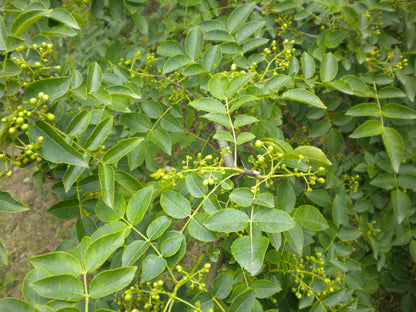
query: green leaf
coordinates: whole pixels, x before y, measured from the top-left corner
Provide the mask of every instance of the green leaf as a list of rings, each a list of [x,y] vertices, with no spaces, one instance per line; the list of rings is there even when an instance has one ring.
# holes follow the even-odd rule
[[[398,132],[394,129],[389,127],[384,127],[382,130],[382,136],[383,142],[392,164],[393,169],[397,173],[399,172],[399,168],[402,161],[404,150],[404,144],[402,138]]]
[[[252,50],[262,46],[266,44],[269,40],[265,38],[253,38],[255,39],[250,39],[245,41],[242,47],[242,52],[245,53]]]
[[[21,70],[19,66],[17,65],[12,61],[8,59],[6,59],[3,66],[1,66],[0,74],[0,78],[16,76],[21,73]]]
[[[93,278],[90,283],[89,290],[89,294],[93,299],[97,299],[114,293],[119,291],[128,286],[133,279],[134,278],[137,267],[121,267],[123,268],[118,268],[101,272]]]
[[[185,49],[186,53],[191,59],[196,60],[200,55],[202,51],[204,40],[204,34],[202,30],[199,26],[196,26],[189,32],[185,39],[184,44]]]
[[[201,177],[196,173],[192,172],[193,173],[188,174],[186,178],[186,185],[189,192],[193,197],[198,198],[203,198],[205,194],[206,194],[208,190],[207,186],[203,185],[203,178]]]
[[[67,135],[71,137],[75,137],[83,133],[87,128],[90,122],[91,118],[91,112],[87,110],[83,110],[74,116],[68,126],[66,130]]]
[[[220,73],[218,73],[211,77],[208,83],[208,89],[211,94],[215,97],[219,99],[226,99],[227,97],[224,90],[227,84],[228,84],[228,80],[225,76]]]
[[[218,299],[225,299],[230,293],[232,289],[233,280],[232,275],[231,273],[223,273],[218,276],[215,279],[212,284],[212,294]]]
[[[189,103],[191,106],[198,110],[201,110],[213,113],[227,114],[223,104],[217,100],[213,98],[202,98],[197,100],[196,100]]]
[[[113,119],[114,118],[110,117],[99,122],[85,142],[85,148],[91,151],[93,151],[99,148],[103,143],[106,139],[110,132],[112,128],[113,123]]]
[[[61,8],[50,10],[46,16],[54,20],[64,24],[69,27],[76,29],[80,29],[79,25],[69,11],[66,10]]]
[[[30,258],[30,261],[35,268],[40,268],[45,270],[51,275],[56,275],[65,274],[72,275],[78,277],[82,272],[82,268],[80,263],[75,257],[68,253],[61,251],[54,252]]]
[[[230,308],[229,307],[229,312],[249,312],[253,311],[255,300],[255,294],[254,290],[249,289],[251,290],[246,290],[236,296],[232,302]]]
[[[234,42],[234,40],[230,33],[224,30],[219,30],[221,29],[217,30],[212,30],[205,33],[205,40],[209,40],[221,42]]]
[[[315,66],[314,59],[306,52],[305,51],[302,55],[301,59],[302,69],[303,74],[305,78],[310,78],[314,75],[315,71]]]
[[[231,33],[235,32],[245,21],[249,16],[255,6],[255,2],[251,2],[240,6],[233,10],[228,18],[227,26],[227,30]]]
[[[410,207],[410,200],[407,194],[399,190],[393,190],[391,194],[391,200],[395,215],[398,223],[401,224],[405,218],[409,215]]]
[[[35,290],[38,294],[44,297],[68,301],[78,301],[84,298],[84,290],[83,285],[79,279],[71,275],[57,275],[55,276],[47,277],[36,281],[31,283],[31,285]]]
[[[258,121],[258,119],[252,116],[249,116],[241,115],[237,117],[234,122],[234,127],[237,128],[248,125],[254,123]]]
[[[148,227],[146,231],[146,234],[149,239],[150,240],[154,240],[160,237],[169,227],[171,223],[171,219],[169,217],[165,216],[161,216],[154,220],[152,222]]]
[[[383,116],[389,118],[410,119],[416,119],[416,111],[408,107],[401,105],[393,103],[385,104],[382,108],[382,112]]]
[[[321,189],[316,189],[314,190],[313,190],[305,192],[306,197],[314,203],[320,206],[325,208],[330,206],[331,204],[331,200],[329,195],[325,190]]]
[[[149,142],[145,140],[141,143],[133,150],[128,154],[128,160],[129,170],[133,170],[142,165],[149,150]]]
[[[26,302],[27,302],[33,307],[38,304],[46,304],[49,300],[46,298],[39,295],[30,285],[30,283],[49,276],[48,272],[42,269],[35,269],[31,271],[25,276],[25,277],[23,281],[22,288],[22,293]]]
[[[101,196],[105,204],[111,208],[114,208],[114,193],[115,185],[114,170],[112,166],[104,165],[99,165],[99,169],[98,172],[101,189]]]
[[[211,121],[215,122],[228,128],[231,128],[231,123],[229,118],[224,114],[212,113],[207,113],[209,114],[205,114],[203,117]]]
[[[238,263],[253,276],[259,274],[263,266],[264,257],[270,240],[263,236],[243,236],[236,239],[231,246],[231,250],[232,254]]]
[[[285,212],[280,210],[270,209],[264,209],[255,213],[253,219],[254,226],[261,231],[272,233],[278,233],[286,231],[294,227],[295,223],[291,217]]]
[[[381,126],[380,122],[377,120],[367,120],[354,131],[350,136],[350,137],[355,139],[372,136],[379,135],[381,134],[383,129]]]
[[[344,144],[344,142],[343,137],[341,133],[338,129],[331,129],[328,135],[327,144],[328,152],[334,157],[336,157],[341,151]]]
[[[178,42],[170,40],[169,40],[162,42],[157,49],[157,52],[159,55],[171,57],[177,55],[185,55],[185,52],[183,48]]]
[[[388,190],[392,189],[397,186],[397,181],[396,177],[392,174],[379,174],[381,175],[377,175],[370,183],[371,185],[384,189]]]
[[[247,188],[241,188],[234,190],[229,196],[232,201],[238,205],[242,207],[248,207],[252,205],[253,197],[253,193]]]
[[[333,55],[332,53],[326,53],[323,58],[322,60],[320,73],[322,82],[329,82],[335,79],[336,76],[338,71],[338,64],[336,59]]]
[[[77,166],[88,168],[88,164],[83,157],[79,151],[66,142],[64,138],[57,132],[55,128],[44,121],[38,120],[34,125],[30,127],[29,133],[29,137],[31,142],[36,143],[39,136],[43,136],[44,139],[41,147],[37,152],[45,159],[55,163],[64,163]]]
[[[31,11],[27,11],[23,12],[16,17],[13,22],[11,26],[11,31],[13,35],[18,37],[19,36],[23,34],[26,30],[36,22],[42,18],[47,12],[48,11],[40,10],[29,10]]]
[[[332,30],[326,35],[324,41],[325,41],[325,45],[329,48],[335,48],[341,44],[344,39],[346,35],[346,31],[342,30]]]
[[[124,216],[126,209],[126,205],[123,195],[122,197],[119,193],[115,193],[114,202],[114,207],[112,208],[105,204],[102,199],[99,200],[95,208],[95,212],[97,217],[102,221],[107,222],[111,222],[116,221],[120,219]]]
[[[242,88],[256,73],[247,73],[245,74],[239,75],[231,79],[226,85],[224,89],[225,97],[230,98]]]
[[[1,298],[0,301],[0,310],[3,312],[32,312],[32,310],[30,306],[25,302],[21,300],[14,298]]]
[[[142,283],[157,277],[158,276],[163,272],[167,264],[165,259],[161,257],[154,255],[148,255],[144,260],[142,263],[142,270],[141,281]]]
[[[212,242],[217,240],[216,234],[212,232],[207,229],[203,224],[209,217],[208,215],[200,213],[194,215],[192,219],[187,228],[190,235],[200,241],[207,242]]]
[[[309,91],[302,89],[295,88],[287,91],[282,95],[282,98],[288,100],[295,101],[307,104],[318,108],[325,109],[326,109],[326,107],[322,102],[316,95]]]
[[[297,225],[293,228],[283,233],[284,237],[286,238],[287,242],[292,249],[299,255],[301,256],[302,255],[304,240],[302,228],[301,229],[300,225],[296,224]]]
[[[253,133],[247,132],[241,132],[237,137],[236,144],[238,145],[242,145],[242,144],[252,140],[256,138],[256,137]]]
[[[86,169],[86,168],[75,166],[68,166],[68,167],[64,175],[62,180],[64,187],[66,193],[68,193],[70,190],[73,184],[81,175]]]
[[[380,115],[380,111],[378,105],[375,103],[362,103],[364,104],[359,104],[352,107],[346,112],[346,115],[361,117],[366,116],[379,117]]]
[[[409,250],[414,262],[416,263],[416,241],[412,240],[409,246]],[[3,299],[0,299],[0,308],[1,306],[1,300]]]
[[[247,226],[249,219],[246,213],[236,209],[229,208],[229,209],[220,210],[216,212],[205,221],[203,225],[210,230],[218,232],[236,232],[241,231]]]
[[[116,162],[126,155],[139,145],[143,140],[143,138],[133,137],[135,138],[129,138],[121,140],[113,147],[103,155],[103,162],[107,164],[111,164]]]
[[[275,6],[274,5],[273,12],[279,13],[288,10],[296,8],[298,8],[299,4],[296,1],[292,0],[285,0],[287,1],[282,1]]]
[[[207,73],[207,71],[202,65],[198,64],[190,64],[186,66],[182,73],[185,76],[192,76],[199,75],[203,73]]]
[[[135,89],[135,91],[131,90],[133,89],[128,86],[124,85],[111,85],[104,90],[106,90],[111,94],[113,102],[114,104],[114,100],[116,96],[123,98],[141,99],[141,95],[139,89]]]
[[[275,206],[274,199],[273,195],[267,192],[263,193],[262,193],[256,196],[253,201],[254,204],[270,208],[274,208]]]
[[[91,93],[98,91],[100,89],[102,81],[102,71],[100,67],[97,62],[93,62],[88,68],[87,89],[88,92]]]
[[[125,172],[121,170],[116,170],[115,172],[115,176],[116,182],[133,193],[137,192],[137,191],[143,187],[143,185],[134,177],[126,172]]]
[[[79,210],[80,208],[78,199],[66,199],[68,200],[63,200],[51,206],[47,211],[50,214],[56,217],[63,219],[69,220],[74,218],[79,214]]]
[[[142,220],[150,206],[153,200],[155,195],[155,188],[151,185],[140,190],[133,195],[129,201],[127,208],[126,214],[127,218],[131,224],[136,225]]]
[[[0,260],[6,267],[8,263],[8,256],[6,248],[4,246],[0,240]]]
[[[5,26],[3,17],[1,15],[0,17],[0,51],[6,51],[8,50],[6,41],[7,37],[7,31]]]
[[[191,215],[191,208],[190,204],[188,200],[178,193],[171,191],[163,192],[160,198],[160,203],[165,213],[172,217],[179,219],[185,218]]]
[[[241,43],[250,36],[265,25],[265,21],[251,21],[253,22],[248,22],[243,25],[237,32],[236,35],[236,39],[238,43]]]
[[[148,117],[147,117],[143,114],[135,112],[133,113],[125,113],[120,116],[121,118],[121,123],[125,125],[129,128],[137,132],[142,133],[146,133],[152,128],[152,124]]]
[[[84,256],[84,261],[87,272],[92,272],[102,265],[119,247],[123,244],[125,235],[125,229],[117,232],[109,234],[104,235],[93,241],[89,246]]]
[[[295,210],[294,218],[297,222],[307,228],[313,231],[322,231],[329,227],[328,223],[324,217],[318,209],[312,206],[308,205],[303,205],[299,207]]]
[[[275,92],[282,88],[287,82],[291,79],[290,76],[279,74],[277,74],[272,77],[265,82],[264,87],[265,92],[269,90],[273,92]]]
[[[270,280],[263,279],[259,279],[257,280],[256,280],[250,284],[250,288],[254,289],[256,298],[264,299],[272,296],[283,289],[282,288],[279,282],[279,285],[274,282]]]
[[[175,231],[171,231],[167,233],[166,237],[162,238],[162,241],[160,245],[160,251],[163,255],[165,257],[170,257],[177,253],[185,239],[184,235],[182,233]]]
[[[304,156],[306,160],[307,158],[310,162],[323,166],[329,166],[333,164],[328,160],[326,156],[322,151],[322,150],[316,147],[312,146],[299,146],[293,150],[293,153]]]
[[[165,63],[162,70],[163,74],[166,74],[181,68],[193,62],[192,61],[192,60],[186,56],[182,55],[177,55],[170,57]]]
[[[281,182],[280,183],[277,190],[277,208],[281,210],[285,211],[289,214],[293,209],[295,207],[296,197],[293,186],[292,185],[288,179],[286,179]]]
[[[125,248],[125,249],[122,256],[122,266],[129,266],[135,263],[147,250],[150,245],[150,242],[142,240],[135,240]]]
[[[202,63],[205,69],[209,71],[213,71],[218,67],[221,62],[222,56],[221,48],[217,45],[213,45],[215,46],[210,46],[205,52],[202,58]]]
[[[0,191],[0,212],[6,212],[10,213],[23,212],[29,210],[27,206],[22,203],[14,199],[8,192]]]
[[[378,95],[378,96],[380,99],[389,98],[406,97],[406,95],[404,92],[397,88],[388,86],[389,87],[384,87],[379,90]]]
[[[313,125],[310,130],[309,133],[308,137],[312,138],[316,138],[324,136],[329,130],[331,126],[328,119],[323,119]]]
[[[149,141],[159,147],[162,151],[168,155],[171,155],[172,151],[172,143],[170,138],[168,134],[167,133],[161,130],[157,129],[150,132],[149,131],[148,137]]]
[[[71,76],[66,77],[54,78],[47,78],[36,81],[28,85],[25,89],[25,99],[29,101],[32,98],[37,98],[39,91],[40,90],[49,96],[49,102],[52,102],[58,98],[62,97],[66,94],[70,86],[71,82]]]
[[[234,142],[234,139],[231,133],[226,131],[220,131],[214,134],[213,139],[218,140],[226,141],[230,142]]]

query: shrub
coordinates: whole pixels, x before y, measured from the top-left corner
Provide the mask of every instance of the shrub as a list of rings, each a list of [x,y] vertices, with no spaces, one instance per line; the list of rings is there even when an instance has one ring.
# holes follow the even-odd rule
[[[415,305],[414,264],[416,245],[414,239],[416,171],[414,165],[415,139],[414,17],[416,8],[406,1],[278,1],[246,2],[194,0],[147,2],[138,0],[80,1],[2,1],[4,17],[0,17],[1,83],[2,126],[0,132],[3,149],[1,174],[5,179],[13,173],[13,168],[31,166],[39,179],[50,173],[60,179],[52,188],[62,199],[47,210],[57,218],[76,219],[71,240],[59,245],[55,252],[30,258],[34,268],[24,279],[22,289],[24,299],[0,298],[1,311],[206,311],[374,311],[382,294],[394,294],[404,311],[411,311]],[[1,212],[22,212],[30,208],[1,191]],[[6,248],[0,244],[0,259],[7,265]]]

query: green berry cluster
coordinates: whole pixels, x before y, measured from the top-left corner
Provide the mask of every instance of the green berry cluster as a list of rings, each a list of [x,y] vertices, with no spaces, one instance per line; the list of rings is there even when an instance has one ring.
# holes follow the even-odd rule
[[[340,288],[341,277],[337,276],[332,278],[327,275],[325,271],[325,263],[322,258],[322,254],[318,252],[313,256],[306,256],[304,259],[299,257],[293,256],[293,267],[291,271],[294,277],[294,281],[297,286],[291,289],[297,298],[300,299],[304,296],[314,296],[319,299],[323,298],[329,294],[334,292]]]

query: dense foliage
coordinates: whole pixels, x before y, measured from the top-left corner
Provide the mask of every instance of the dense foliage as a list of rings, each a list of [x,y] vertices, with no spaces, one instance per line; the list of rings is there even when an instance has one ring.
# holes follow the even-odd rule
[[[58,179],[52,190],[62,198],[47,211],[58,218],[76,220],[70,240],[60,244],[55,252],[30,258],[34,268],[22,282],[23,299],[0,298],[0,311],[74,312],[79,311],[232,311],[375,311],[379,302],[389,310],[413,311],[416,304],[415,272],[416,248],[414,227],[416,207],[415,126],[415,4],[407,0],[266,0],[259,2],[207,0],[146,1],[142,0],[0,0],[0,28],[1,170],[4,179],[12,175],[15,167],[32,167],[35,181],[43,181],[48,174]],[[12,213],[30,209],[4,192],[0,192],[0,211]],[[7,266],[7,250],[0,242],[0,260]],[[394,296],[392,305],[386,296]]]

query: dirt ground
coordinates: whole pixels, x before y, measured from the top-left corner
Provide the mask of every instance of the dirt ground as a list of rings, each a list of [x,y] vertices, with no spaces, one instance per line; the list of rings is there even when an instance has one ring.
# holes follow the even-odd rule
[[[64,240],[69,238],[69,231],[73,224],[72,220],[68,221],[62,220],[49,215],[46,211],[52,204],[58,200],[57,196],[51,192],[50,188],[53,183],[52,181],[46,181],[43,186],[44,192],[43,197],[35,186],[31,177],[32,170],[28,169],[19,169],[14,172],[12,177],[0,179],[0,189],[11,193],[14,198],[26,204],[30,209],[29,211],[14,214],[6,213],[0,213],[0,239],[5,246],[9,254],[7,267],[0,263],[0,298],[12,296],[22,298],[21,291],[21,285],[25,275],[33,268],[28,259],[33,256],[49,252],[54,251],[58,244]]]

